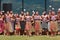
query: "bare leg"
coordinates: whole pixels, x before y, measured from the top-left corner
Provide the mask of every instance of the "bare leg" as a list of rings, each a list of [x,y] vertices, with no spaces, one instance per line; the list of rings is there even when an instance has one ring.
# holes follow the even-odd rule
[[[47,37],[49,35],[48,31],[47,33],[46,31]]]
[[[31,36],[31,32],[29,32],[29,36]]]
[[[14,33],[16,36],[16,29]]]
[[[20,36],[20,32],[19,30],[19,34]]]

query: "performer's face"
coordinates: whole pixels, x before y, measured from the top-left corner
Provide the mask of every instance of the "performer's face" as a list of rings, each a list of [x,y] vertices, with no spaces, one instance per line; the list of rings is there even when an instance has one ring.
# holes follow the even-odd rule
[[[9,14],[9,11],[7,11],[7,14]]]
[[[52,15],[55,15],[55,12],[52,12]]]
[[[18,14],[15,15],[18,16]]]
[[[36,11],[36,15],[39,15],[38,11],[37,13]]]
[[[26,15],[29,16],[29,12],[27,12]]]
[[[13,12],[14,11],[10,11],[11,15]]]
[[[60,12],[58,14],[60,17]]]

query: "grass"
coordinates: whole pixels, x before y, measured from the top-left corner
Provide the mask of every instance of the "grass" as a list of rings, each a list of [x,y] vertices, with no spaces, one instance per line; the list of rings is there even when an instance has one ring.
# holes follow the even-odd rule
[[[15,36],[17,35],[11,36],[6,36],[0,35],[0,40],[60,40],[60,35],[58,36],[50,37],[52,36],[45,36],[47,35],[43,36],[30,36],[32,37],[26,36]]]

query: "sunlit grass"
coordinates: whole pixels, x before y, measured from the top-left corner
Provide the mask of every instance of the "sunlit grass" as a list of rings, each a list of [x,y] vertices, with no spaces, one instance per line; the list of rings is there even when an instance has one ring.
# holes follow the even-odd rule
[[[58,36],[50,37],[52,36],[45,36],[47,35],[43,36],[15,36],[17,35],[11,36],[6,36],[0,35],[0,40],[60,40],[60,35]]]

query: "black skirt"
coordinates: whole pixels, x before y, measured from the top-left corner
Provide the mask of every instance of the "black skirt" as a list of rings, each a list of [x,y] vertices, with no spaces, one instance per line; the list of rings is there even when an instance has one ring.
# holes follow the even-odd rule
[[[25,29],[26,21],[20,21],[21,30],[24,30]]]

